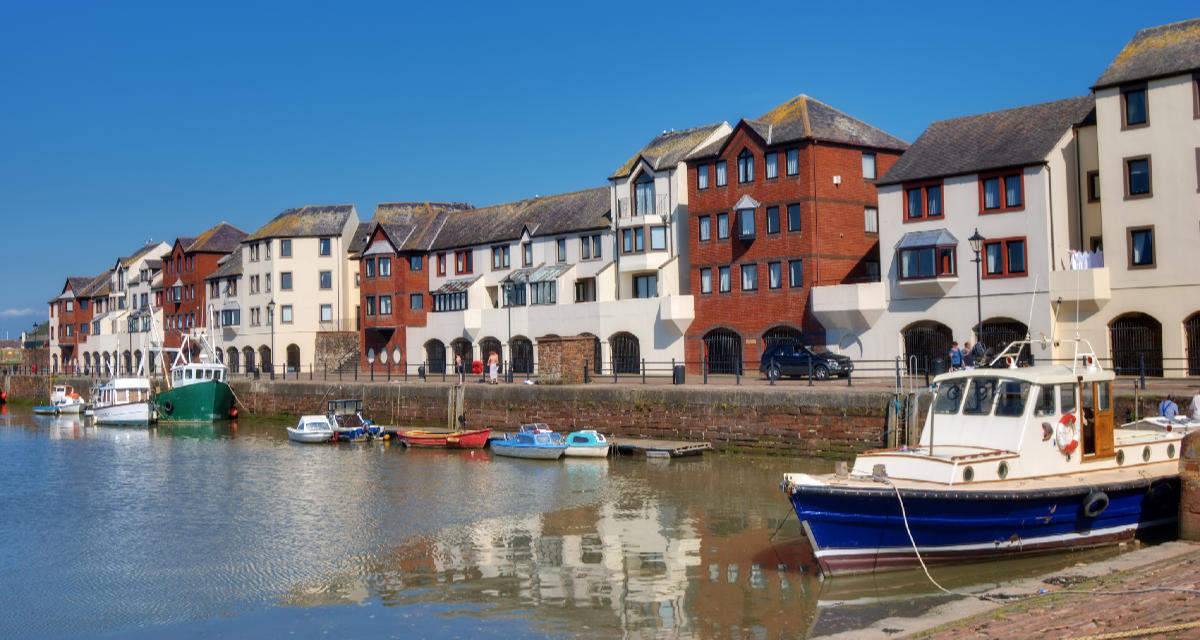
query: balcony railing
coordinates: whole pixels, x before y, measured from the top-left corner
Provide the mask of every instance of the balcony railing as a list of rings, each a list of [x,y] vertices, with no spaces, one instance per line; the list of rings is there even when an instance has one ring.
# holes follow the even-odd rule
[[[670,212],[670,198],[666,195],[656,195],[653,202],[653,211],[645,211],[637,210],[636,203],[631,201],[630,198],[619,198],[617,202],[617,218],[629,218],[637,216],[652,215],[667,216]]]

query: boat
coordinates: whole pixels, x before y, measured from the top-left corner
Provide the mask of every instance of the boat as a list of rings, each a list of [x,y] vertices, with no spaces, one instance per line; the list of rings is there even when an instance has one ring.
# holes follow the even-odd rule
[[[611,445],[604,436],[593,429],[585,429],[579,431],[571,432],[566,438],[567,448],[563,454],[568,457],[605,457],[610,453]]]
[[[501,456],[536,459],[558,459],[564,454],[567,445],[560,434],[550,430],[545,424],[540,423],[531,425],[523,425],[518,433],[509,434],[507,438],[492,440],[490,444],[493,453]]]
[[[83,414],[89,404],[69,385],[55,385],[50,396],[51,405],[36,406],[32,408],[33,413],[40,415]]]
[[[228,368],[217,356],[216,352],[202,332],[195,332],[184,335],[179,348],[163,349],[162,353],[174,353],[165,388],[156,394],[157,408],[161,421],[175,423],[198,422],[211,422],[236,417],[233,392],[228,383]]]
[[[340,399],[327,401],[327,414],[335,432],[333,440],[338,441],[372,440],[378,438],[388,439],[388,435],[382,428],[362,416],[362,399]]]
[[[92,390],[92,410],[94,414],[94,423],[98,425],[152,425],[157,419],[157,412],[149,378],[134,376],[125,376],[113,378]]]
[[[1021,350],[1046,341],[1015,341],[986,367],[943,374],[933,379],[930,408],[916,445],[865,452],[857,457],[851,470],[828,475],[786,474],[781,485],[801,522],[822,573],[830,575],[880,572],[939,562],[961,562],[1092,547],[1121,542],[1152,530],[1176,525],[1180,487],[1178,464],[1180,441],[1190,427],[1168,429],[1145,420],[1114,427],[1112,400],[1113,372],[1102,369],[1089,342],[1061,340],[1073,353],[1070,363],[1019,367]]]
[[[290,440],[302,443],[320,443],[330,441],[336,433],[328,416],[318,414],[301,416],[296,427],[287,427],[287,432]]]
[[[406,446],[436,448],[482,448],[486,446],[491,432],[490,428],[472,430],[442,431],[418,430],[401,430],[397,432],[399,438]]]

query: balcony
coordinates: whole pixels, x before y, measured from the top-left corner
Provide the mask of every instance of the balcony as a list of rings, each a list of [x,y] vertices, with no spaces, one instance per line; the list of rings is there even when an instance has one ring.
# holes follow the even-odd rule
[[[671,212],[670,200],[668,195],[655,195],[653,211],[647,211],[635,210],[637,205],[628,198],[617,198],[617,228],[629,226],[640,226],[646,224],[661,224],[668,218]]]
[[[907,295],[916,297],[923,296],[941,296],[948,292],[959,280],[958,275],[940,275],[926,278],[904,279],[897,280],[898,288]]]
[[[873,325],[882,315],[886,307],[885,288],[883,282],[869,282],[857,284],[844,284],[812,287],[812,310],[814,315],[824,327],[842,329],[866,329]]]
[[[671,295],[660,298],[659,316],[662,324],[678,335],[683,336],[695,318],[693,296],[687,295]]]
[[[1052,303],[1060,299],[1067,305],[1073,308],[1078,305],[1078,310],[1092,312],[1097,311],[1111,299],[1110,274],[1108,267],[1095,267],[1083,269],[1055,270],[1050,273],[1050,299]]]

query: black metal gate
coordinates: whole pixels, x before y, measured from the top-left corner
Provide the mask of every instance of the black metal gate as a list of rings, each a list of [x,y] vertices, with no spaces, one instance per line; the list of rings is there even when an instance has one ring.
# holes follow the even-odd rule
[[[1110,335],[1112,347],[1113,369],[1117,375],[1139,375],[1143,373],[1148,376],[1162,377],[1163,373],[1161,326],[1156,320],[1144,314],[1134,314],[1115,319],[1110,326]]]
[[[1195,314],[1184,322],[1185,336],[1185,347],[1186,351],[1188,375],[1195,376],[1200,375],[1200,314]]]
[[[464,338],[459,338],[451,341],[451,348],[453,353],[461,358],[464,370],[464,372],[469,372],[473,358],[472,343]]]
[[[998,355],[1010,342],[1024,340],[1028,337],[1028,329],[1025,324],[1012,320],[984,320],[982,329],[979,333],[981,342],[989,355]],[[1018,357],[1018,361],[1023,364],[1033,364],[1033,357],[1027,345],[1024,345]],[[976,362],[977,367],[987,363],[981,362]]]
[[[636,336],[626,332],[622,332],[613,335],[609,340],[612,357],[613,368],[615,373],[637,374],[641,371],[640,344]]]
[[[426,360],[428,364],[428,374],[444,374],[446,371],[446,352],[444,344],[438,340],[431,340],[425,344]]]
[[[902,337],[904,344],[904,355],[906,371],[913,375],[928,373],[940,373],[948,368],[947,360],[950,347],[953,340],[950,328],[937,322],[926,322],[902,330]]]
[[[530,339],[522,337],[517,337],[512,340],[511,346],[512,354],[512,372],[522,374],[532,374],[534,370],[533,346]]]
[[[742,372],[742,337],[730,329],[718,329],[710,332],[704,337],[707,367],[710,374],[733,374]]]
[[[772,328],[763,334],[762,343],[762,348],[764,352],[771,347],[779,344],[804,345],[803,332],[794,328],[785,326]]]
[[[591,369],[590,373],[593,375],[602,373],[602,348],[600,339],[592,334],[584,332],[579,335],[590,337],[592,338],[594,343],[593,352],[593,361],[590,365]]]
[[[491,353],[496,353],[498,358],[502,360],[503,358],[502,344],[497,338],[489,337],[479,341],[480,349],[480,360],[484,363],[486,372],[486,364]]]

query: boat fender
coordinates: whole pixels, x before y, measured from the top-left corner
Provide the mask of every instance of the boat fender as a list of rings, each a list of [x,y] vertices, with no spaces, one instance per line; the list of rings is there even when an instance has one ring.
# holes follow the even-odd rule
[[[1092,490],[1084,500],[1082,506],[1082,510],[1084,515],[1089,518],[1095,518],[1104,512],[1109,505],[1110,500],[1104,492],[1096,490]]]
[[[238,411],[236,407],[231,407],[228,412],[229,417],[232,418],[236,418],[238,414]]]
[[[1062,453],[1070,455],[1078,446],[1078,428],[1075,415],[1071,413],[1066,413],[1060,419],[1056,431],[1056,438],[1058,447]]]
[[[173,411],[173,404],[171,400],[167,400],[163,402],[162,406],[163,412],[170,415]]]
[[[1042,441],[1047,441],[1053,437],[1055,429],[1047,422],[1042,422],[1043,434]]]

